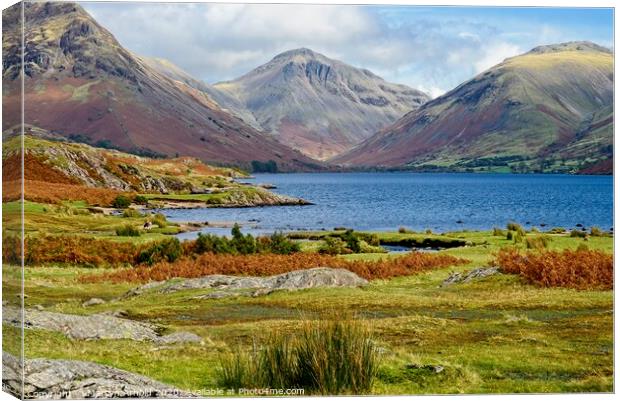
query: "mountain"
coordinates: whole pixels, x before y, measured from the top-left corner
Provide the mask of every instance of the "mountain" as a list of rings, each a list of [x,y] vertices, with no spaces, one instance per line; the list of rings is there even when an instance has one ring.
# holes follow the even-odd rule
[[[262,166],[272,159],[280,170],[305,170],[319,167],[315,161],[265,135],[222,109],[216,99],[184,82],[170,78],[122,47],[113,36],[77,4],[60,2],[45,3],[27,2],[25,6],[25,123],[92,144],[108,144],[127,151],[156,155],[171,155],[180,154],[197,157],[205,161],[249,167],[255,161]],[[5,90],[3,131],[14,127],[20,123],[19,102],[20,92],[13,87],[20,77],[19,4],[3,11],[3,85]]]
[[[168,60],[160,58],[152,58],[140,56],[136,56],[150,67],[162,74],[173,80],[178,81],[190,87],[205,93],[209,97],[211,101],[215,103],[223,110],[241,119],[247,124],[258,130],[262,130],[262,127],[258,123],[251,112],[237,99],[226,92],[219,90],[203,81],[197,79]]]
[[[351,148],[380,129],[395,121],[409,111],[418,107],[430,98],[424,93],[406,86],[389,83],[367,70],[355,68],[306,48],[302,48],[281,53],[265,64],[234,80],[215,84],[215,88],[236,98],[249,109],[264,130],[273,134],[282,142],[314,158],[326,159]]]
[[[423,169],[476,170],[510,169],[514,171],[562,171],[575,172],[613,158],[613,55],[610,50],[589,42],[570,42],[538,47],[522,55],[507,59],[442,96],[428,102],[333,161],[342,165],[367,166],[406,167]]]

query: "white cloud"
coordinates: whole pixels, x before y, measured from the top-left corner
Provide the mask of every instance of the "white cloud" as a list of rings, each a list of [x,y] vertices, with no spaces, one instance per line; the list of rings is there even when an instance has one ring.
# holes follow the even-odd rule
[[[237,77],[268,61],[278,53],[295,48],[307,47],[355,66],[369,69],[388,80],[424,89],[435,96],[447,91],[491,66],[540,44],[572,40],[578,35],[585,39],[583,30],[575,34],[573,26],[559,26],[524,19],[465,16],[458,13],[434,13],[422,8],[323,5],[273,4],[84,3],[84,7],[125,46],[138,54],[168,59],[196,77],[212,83]]]
[[[489,44],[481,58],[475,61],[474,65],[476,73],[480,73],[510,57],[520,54],[524,52],[519,46],[504,42]]]

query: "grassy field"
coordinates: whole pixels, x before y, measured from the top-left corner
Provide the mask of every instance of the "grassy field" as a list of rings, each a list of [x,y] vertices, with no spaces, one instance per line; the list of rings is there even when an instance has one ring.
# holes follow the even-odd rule
[[[87,314],[123,310],[132,319],[157,323],[169,331],[190,331],[204,338],[203,344],[160,346],[151,343],[119,340],[82,341],[69,339],[61,334],[37,330],[26,330],[26,356],[87,360],[106,364],[142,374],[184,389],[197,390],[218,387],[217,371],[222,353],[236,346],[248,349],[268,338],[274,331],[297,331],[303,317],[321,317],[335,312],[350,313],[368,321],[378,340],[381,351],[380,368],[372,389],[373,394],[414,394],[552,392],[608,392],[613,390],[613,291],[580,291],[562,288],[543,288],[526,284],[518,276],[500,274],[468,283],[440,286],[450,273],[487,265],[501,247],[515,244],[504,236],[493,236],[491,232],[455,232],[442,235],[414,233],[376,233],[382,240],[430,238],[461,239],[468,245],[439,251],[470,260],[470,264],[385,280],[375,280],[363,288],[312,289],[293,292],[278,292],[258,297],[195,300],[191,298],[211,290],[187,290],[168,294],[150,293],[123,300],[114,300],[136,284],[84,283],[81,277],[106,273],[107,269],[51,266],[26,268],[26,307],[39,305],[46,310],[77,314]],[[613,238],[591,236],[586,240],[559,233],[550,237],[549,249],[575,249],[582,244],[611,253],[613,249]],[[3,268],[4,298],[14,301],[19,291],[18,270],[6,264]],[[340,256],[349,259],[375,259],[395,256],[383,254],[353,254]],[[107,300],[106,304],[85,308],[82,303],[93,296]],[[28,213],[39,218],[46,214],[37,205],[27,205]],[[17,329],[4,325],[5,341],[17,334]],[[444,367],[440,373],[416,366],[430,365]],[[529,232],[526,237],[541,236]]]

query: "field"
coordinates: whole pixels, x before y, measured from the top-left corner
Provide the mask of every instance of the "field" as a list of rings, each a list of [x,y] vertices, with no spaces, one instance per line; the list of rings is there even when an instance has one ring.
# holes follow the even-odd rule
[[[139,283],[120,280],[100,280],[106,275],[129,268],[87,267],[54,264],[29,266],[25,269],[26,307],[78,315],[123,311],[125,318],[159,324],[165,333],[183,331],[195,333],[204,339],[200,344],[161,345],[131,340],[75,340],[56,332],[34,329],[26,329],[26,356],[94,361],[142,374],[180,388],[195,391],[221,387],[218,371],[223,353],[235,348],[250,350],[265,341],[275,332],[295,333],[307,318],[314,319],[339,313],[349,314],[368,323],[380,349],[379,367],[370,394],[516,393],[521,392],[613,392],[613,291],[542,286],[529,283],[517,274],[497,274],[468,282],[442,286],[443,281],[454,272],[462,272],[489,265],[501,248],[515,245],[514,240],[488,232],[462,232],[442,234],[409,233],[374,233],[382,243],[404,241],[424,244],[424,238],[450,243],[461,241],[466,245],[441,250],[433,255],[449,255],[469,261],[465,264],[433,268],[387,279],[373,278],[367,286],[359,288],[316,288],[291,292],[279,291],[263,296],[214,299],[194,299],[212,290],[189,289],[171,293],[147,292],[137,297],[119,298]],[[77,234],[113,240],[112,228],[125,218],[77,213],[70,217]],[[613,248],[613,238],[608,235],[581,238],[565,234],[544,234],[550,238],[546,250],[577,249],[584,246],[610,254]],[[13,305],[18,301],[19,271],[6,263],[3,267],[4,300]],[[330,257],[354,262],[388,260],[399,256],[382,253],[351,253]],[[41,232],[49,206],[28,203],[25,210]],[[17,328],[4,324],[4,349],[16,349]],[[123,237],[123,241],[142,243],[164,237],[161,232],[139,237]],[[314,252],[321,247],[307,238],[320,239],[307,232],[302,248],[306,252]],[[523,252],[528,252],[525,240],[544,236],[539,233],[525,233],[523,241],[516,244]],[[87,307],[82,304],[93,297],[102,298],[106,303]],[[15,206],[4,204],[5,217]],[[50,226],[43,231],[53,235]]]

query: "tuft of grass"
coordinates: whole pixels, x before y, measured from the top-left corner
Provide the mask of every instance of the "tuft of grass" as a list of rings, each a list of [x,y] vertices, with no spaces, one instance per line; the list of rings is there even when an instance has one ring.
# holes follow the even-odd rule
[[[138,210],[130,208],[128,208],[124,210],[122,214],[122,217],[127,218],[138,218],[143,217],[143,216]]]
[[[121,227],[120,227],[115,230],[117,236],[133,237],[137,237],[141,235],[140,230],[131,225],[125,225]]]
[[[507,233],[503,230],[497,227],[494,227],[493,230],[492,235],[494,236],[503,237],[507,235]]]
[[[258,352],[249,353],[239,349],[222,357],[218,373],[220,385],[235,388],[267,387],[276,389],[295,388],[302,388],[310,394],[335,395],[340,394],[366,394],[370,392],[378,371],[379,361],[379,352],[367,321],[348,318],[335,318],[326,320],[305,320],[298,331],[294,333],[278,332],[271,334]]]
[[[573,229],[570,234],[570,237],[579,238],[586,238],[587,236],[587,232],[578,230],[577,229]]]
[[[552,240],[551,237],[544,235],[541,236],[525,238],[525,242],[527,249],[543,249],[547,248],[549,244]]]

